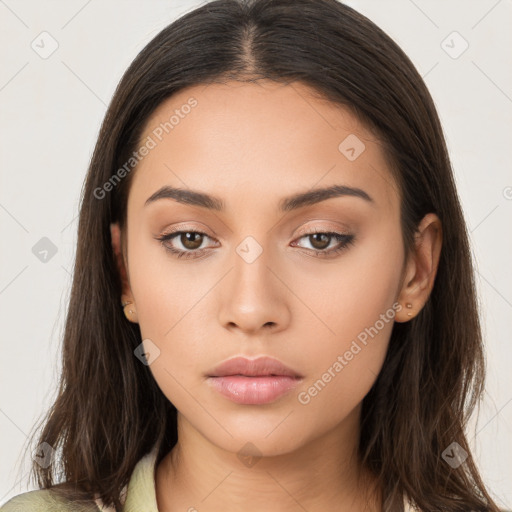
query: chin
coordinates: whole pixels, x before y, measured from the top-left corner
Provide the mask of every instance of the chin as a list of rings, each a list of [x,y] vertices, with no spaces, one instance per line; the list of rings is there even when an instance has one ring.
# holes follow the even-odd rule
[[[232,437],[222,429],[216,429],[215,433],[212,437],[212,431],[206,432],[203,435],[212,443],[227,451],[234,453],[240,458],[247,456],[256,457],[270,457],[288,454],[300,448],[307,442],[304,432],[299,432],[286,427],[284,422],[278,427],[279,422],[257,421],[251,425],[225,422],[225,427],[232,435]]]

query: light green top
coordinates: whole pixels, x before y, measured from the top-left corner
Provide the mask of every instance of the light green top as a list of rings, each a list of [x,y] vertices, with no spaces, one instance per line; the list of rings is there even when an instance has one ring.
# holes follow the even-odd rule
[[[123,490],[121,500],[124,504],[122,512],[158,512],[155,488],[154,472],[157,453],[156,445],[153,450],[140,459],[134,468],[128,484]],[[96,500],[97,505],[84,506],[57,499],[47,488],[23,493],[12,498],[0,508],[0,512],[115,512],[113,508],[104,507],[100,500]]]
[[[122,491],[121,498],[123,505],[123,512],[158,512],[154,479],[157,450],[155,445],[153,450],[140,459],[133,471],[128,484]],[[104,507],[99,499],[96,500],[97,505],[91,505],[87,507],[57,500],[47,489],[26,492],[16,496],[0,507],[0,512],[115,512],[113,508]],[[405,512],[412,512],[416,510],[405,500]]]

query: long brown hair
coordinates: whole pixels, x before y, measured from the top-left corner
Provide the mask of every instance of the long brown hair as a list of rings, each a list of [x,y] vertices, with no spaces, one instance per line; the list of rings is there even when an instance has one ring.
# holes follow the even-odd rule
[[[360,445],[361,462],[375,474],[383,492],[384,512],[401,511],[405,496],[425,511],[498,511],[497,507],[486,490],[471,455],[465,433],[466,424],[484,389],[484,355],[468,236],[438,115],[428,90],[412,63],[391,38],[364,16],[335,0],[216,0],[191,11],[164,29],[139,53],[119,83],[105,116],[82,192],[75,266],[63,341],[62,374],[57,397],[42,425],[37,444],[47,443],[60,453],[60,467],[33,465],[32,471],[40,488],[71,489],[75,496],[98,494],[106,504],[121,509],[120,494],[138,460],[157,443],[159,462],[177,443],[176,409],[159,389],[148,367],[135,358],[133,351],[141,342],[139,327],[127,321],[120,306],[121,282],[111,248],[110,224],[117,221],[125,227],[127,196],[136,166],[106,192],[104,186],[135,152],[146,121],[163,100],[189,86],[232,80],[247,81],[263,78],[286,84],[298,81],[307,85],[321,97],[350,109],[380,139],[401,194],[401,224],[406,255],[413,248],[415,228],[426,213],[435,212],[443,224],[443,245],[433,292],[421,312],[408,323],[395,323],[383,369],[363,402]],[[453,469],[441,456],[455,442],[469,454],[463,464]],[[56,485],[57,474],[67,485]]]

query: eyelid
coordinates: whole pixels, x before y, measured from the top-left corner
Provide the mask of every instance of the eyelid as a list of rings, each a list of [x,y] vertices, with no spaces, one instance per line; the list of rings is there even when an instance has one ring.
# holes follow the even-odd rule
[[[339,225],[335,226],[333,225],[329,226],[321,225],[322,226],[317,225],[308,227],[309,226],[302,224],[295,236],[299,236],[306,235],[312,233],[330,233],[332,232],[342,234],[348,234],[352,231],[347,226],[343,225],[343,226]]]
[[[197,225],[190,225],[186,223],[182,223],[171,226],[172,227],[161,230],[161,236],[164,236],[172,234],[176,232],[184,231],[193,232],[198,232],[206,235],[211,238],[217,238],[212,235],[210,231],[206,226],[202,227]]]
[[[321,222],[325,222],[325,220],[319,219],[309,219],[300,226],[293,236],[297,237],[306,234],[322,232],[323,233],[332,232],[342,234],[349,234],[352,230],[346,225],[337,224],[328,226],[323,225],[321,226],[315,225],[308,228],[307,224],[314,221]],[[161,236],[169,235],[176,232],[183,231],[199,232],[208,236],[209,238],[218,240],[220,238],[213,235],[209,229],[203,224],[199,222],[194,225],[188,224],[185,220],[185,222],[174,225],[172,227],[161,230],[160,231]]]

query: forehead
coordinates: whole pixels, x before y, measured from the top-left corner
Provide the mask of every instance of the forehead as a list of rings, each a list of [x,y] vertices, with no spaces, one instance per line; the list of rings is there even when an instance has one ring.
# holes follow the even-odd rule
[[[381,209],[396,209],[398,200],[396,187],[388,168],[380,142],[348,109],[327,101],[302,83],[284,84],[267,81],[243,83],[233,81],[223,84],[203,84],[183,89],[160,104],[147,121],[141,139],[141,144],[151,139],[151,149],[139,162],[132,182],[130,195],[141,207],[148,196],[165,184],[202,191],[226,198],[248,194],[258,197],[260,205],[265,199],[271,202],[295,191],[338,184],[362,188],[370,194]]]

